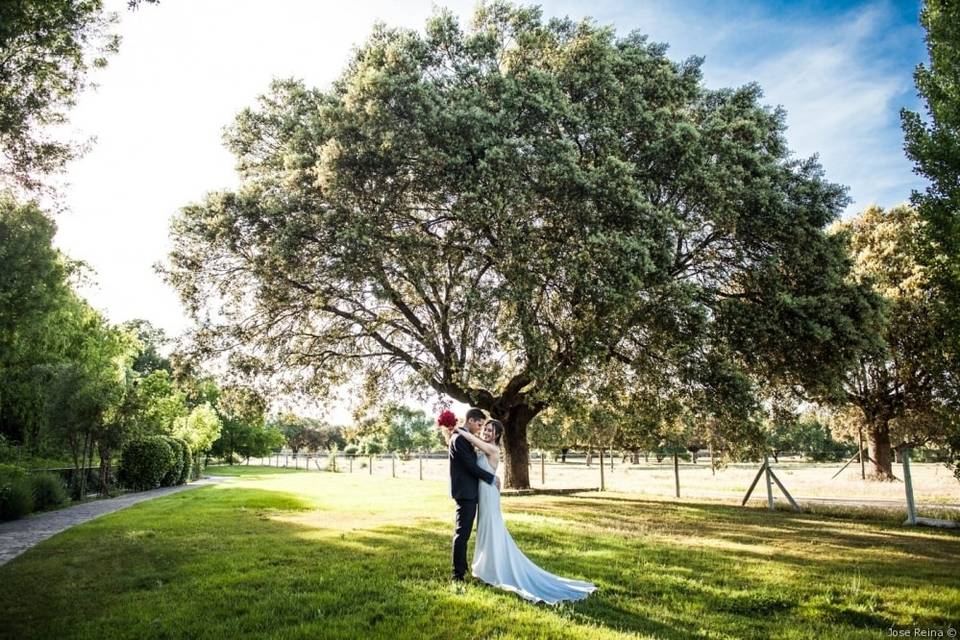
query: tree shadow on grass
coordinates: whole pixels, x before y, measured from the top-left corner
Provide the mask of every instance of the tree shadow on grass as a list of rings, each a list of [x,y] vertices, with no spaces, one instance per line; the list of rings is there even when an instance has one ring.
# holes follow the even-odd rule
[[[654,523],[654,528],[686,535],[695,534],[749,545],[777,543],[785,537],[831,544],[845,548],[871,550],[882,544],[887,551],[893,550],[918,560],[954,562],[960,561],[960,531],[907,528],[898,522],[887,518],[859,518],[853,520],[832,515],[799,513],[705,503],[671,503],[629,498],[613,498],[576,495],[568,497],[570,504],[564,504],[553,501],[522,503],[510,501],[515,510],[551,515],[561,513],[572,521],[598,527],[609,526],[611,522],[642,530]],[[657,523],[661,520],[671,523],[671,527],[660,527]],[[661,518],[666,513],[670,514],[668,518]]]
[[[729,548],[691,548],[682,537],[649,539],[629,529],[658,510],[676,535],[694,527],[700,536],[735,536],[770,545],[785,529],[816,533],[812,523],[778,522],[774,528],[713,505],[670,513],[663,503],[607,499],[531,501],[510,508],[507,523],[524,553],[548,571],[593,581],[600,589],[584,601],[557,607],[528,604],[513,594],[471,583],[460,594],[449,584],[450,523],[430,518],[405,527],[393,524],[350,530],[291,521],[289,512],[311,510],[312,503],[290,493],[257,489],[209,487],[150,502],[92,522],[53,538],[0,569],[0,637],[306,638],[381,637],[621,637],[620,632],[666,638],[783,636],[785,632],[822,635],[826,629],[854,637],[873,637],[894,620],[873,588],[852,590],[835,579],[825,585],[803,586],[800,582],[838,570],[837,562],[783,557]],[[551,523],[509,520],[515,511],[557,518]],[[927,616],[930,625],[945,618],[946,605]],[[737,570],[770,563],[771,572]]]
[[[895,622],[945,625],[960,617],[960,591],[954,577],[960,563],[960,539],[952,532],[917,531],[882,522],[850,522],[839,518],[746,509],[724,505],[687,503],[675,504],[636,499],[575,496],[564,503],[553,501],[525,504],[512,501],[510,509],[553,517],[564,513],[572,526],[565,531],[553,532],[549,547],[575,543],[584,530],[604,529],[634,540],[640,567],[680,579],[687,591],[707,590],[707,595],[687,594],[705,601],[713,611],[752,611],[757,614],[791,610],[808,618],[879,629]],[[924,604],[908,610],[900,600],[905,595]],[[526,525],[510,525],[522,534]],[[570,564],[579,566],[575,557]]]

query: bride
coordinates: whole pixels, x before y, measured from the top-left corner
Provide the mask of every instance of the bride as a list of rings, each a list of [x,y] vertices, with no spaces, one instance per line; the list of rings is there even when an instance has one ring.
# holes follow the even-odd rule
[[[514,593],[534,602],[543,602],[553,605],[565,600],[575,601],[585,598],[597,588],[591,583],[560,577],[543,570],[527,558],[517,546],[505,526],[501,512],[499,491],[496,487],[485,482],[479,482],[479,513],[477,525],[477,535],[472,566],[472,574],[481,581]],[[499,445],[504,429],[502,423],[496,420],[488,420],[477,437],[461,427],[457,429],[458,433],[469,440],[483,455],[478,457],[478,465],[492,473],[496,473],[500,452]]]

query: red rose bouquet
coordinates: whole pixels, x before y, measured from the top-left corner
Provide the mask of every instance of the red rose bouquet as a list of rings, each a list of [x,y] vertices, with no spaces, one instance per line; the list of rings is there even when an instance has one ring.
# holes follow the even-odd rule
[[[437,422],[438,426],[448,428],[446,429],[451,429],[455,427],[457,423],[457,417],[451,410],[444,410],[438,415]]]

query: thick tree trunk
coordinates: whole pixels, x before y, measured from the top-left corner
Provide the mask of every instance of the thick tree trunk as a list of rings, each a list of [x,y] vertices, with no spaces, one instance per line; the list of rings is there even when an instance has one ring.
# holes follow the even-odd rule
[[[868,478],[875,480],[895,480],[892,468],[892,450],[888,424],[884,422],[868,425],[867,432],[868,448],[873,468]]]
[[[502,449],[504,453],[504,488],[517,489],[530,489],[529,470],[529,447],[527,439],[527,427],[537,412],[526,405],[517,405],[504,412],[499,412],[495,409],[490,412],[494,418],[501,421],[504,425],[504,432],[502,442]]]

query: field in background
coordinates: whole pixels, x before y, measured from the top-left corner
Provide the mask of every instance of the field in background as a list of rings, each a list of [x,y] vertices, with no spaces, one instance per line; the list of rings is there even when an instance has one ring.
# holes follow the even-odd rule
[[[904,482],[877,482],[861,479],[859,463],[850,464],[837,478],[831,479],[843,463],[815,463],[783,460],[779,465],[771,460],[773,470],[796,499],[831,497],[837,498],[905,502]],[[759,463],[731,464],[712,473],[709,460],[703,456],[696,464],[680,461],[679,468],[681,497],[700,497],[739,503],[759,469]],[[605,458],[604,477],[607,490],[670,497],[674,496],[675,486],[673,463],[667,459],[658,464],[652,456],[649,463],[625,464],[617,456],[610,471],[609,458]],[[600,487],[599,457],[588,468],[583,458],[574,458],[565,463],[553,462],[549,456],[544,465],[542,483],[540,460],[535,458],[529,468],[532,488],[565,489],[582,489]],[[912,462],[911,467],[915,497],[921,510],[924,505],[960,505],[960,483],[944,464]],[[421,461],[415,457],[407,460],[374,457],[372,471],[375,476],[420,477]],[[423,479],[445,481],[449,478],[446,458],[435,457],[422,459]],[[268,459],[253,459],[250,464],[265,464],[303,468],[307,466],[307,459],[281,455]],[[358,457],[353,460],[352,473],[370,474],[369,457]],[[309,469],[313,471],[328,469],[328,456],[310,457]],[[751,497],[751,501],[766,501],[762,478]],[[350,461],[341,456],[337,460],[338,471],[350,472]],[[894,471],[899,478],[903,468],[896,464]],[[774,495],[779,497],[779,491],[774,487]]]

